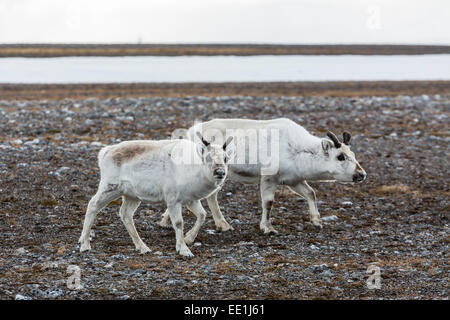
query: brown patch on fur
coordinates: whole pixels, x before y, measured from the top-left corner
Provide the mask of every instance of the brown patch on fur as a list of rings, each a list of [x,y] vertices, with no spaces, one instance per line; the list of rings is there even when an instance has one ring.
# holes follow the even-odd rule
[[[112,158],[116,165],[119,166],[126,162],[130,161],[135,158],[154,149],[156,147],[149,145],[145,144],[132,144],[123,146],[117,148],[113,151]]]

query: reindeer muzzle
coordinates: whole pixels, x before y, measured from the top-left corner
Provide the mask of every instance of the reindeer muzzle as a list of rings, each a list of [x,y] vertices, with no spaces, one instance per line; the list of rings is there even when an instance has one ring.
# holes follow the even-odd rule
[[[220,168],[214,170],[213,174],[216,179],[222,179],[224,178],[226,173],[224,169]]]
[[[366,174],[365,172],[361,172],[359,171],[354,174],[352,179],[354,183],[359,183],[365,180],[366,178]]]

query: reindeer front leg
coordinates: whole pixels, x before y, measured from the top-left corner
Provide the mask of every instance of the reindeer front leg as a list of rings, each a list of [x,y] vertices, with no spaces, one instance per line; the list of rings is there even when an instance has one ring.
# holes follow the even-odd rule
[[[226,221],[222,213],[221,212],[217,199],[218,191],[208,197],[207,198],[207,202],[210,209],[216,226],[216,230],[224,232],[230,230],[234,230],[232,226]]]
[[[322,224],[317,206],[315,191],[308,185],[306,181],[302,181],[296,185],[290,187],[291,190],[296,193],[303,197],[307,200],[309,208],[310,219],[312,224],[318,229],[322,229]]]
[[[195,223],[191,230],[185,234],[185,238],[184,238],[187,245],[190,245],[194,243],[195,239],[197,236],[199,231],[205,220],[207,214],[200,201],[196,200],[197,201],[192,201],[187,207],[196,217],[197,218]]]
[[[169,210],[167,208],[166,210],[162,216],[162,217],[159,223],[158,224],[162,227],[166,228],[170,228],[171,227],[171,223],[169,214]]]
[[[275,192],[277,188],[278,184],[269,177],[262,177],[261,180],[260,188],[262,203],[262,209],[263,209],[261,222],[260,223],[260,229],[266,234],[277,234],[278,232],[273,227],[271,223],[270,217],[272,209],[274,198]]]
[[[176,251],[181,255],[187,257],[194,257],[190,250],[187,246],[184,239],[183,227],[182,208],[180,203],[177,203],[173,205],[168,205],[168,211],[173,227],[175,231],[176,239]]]

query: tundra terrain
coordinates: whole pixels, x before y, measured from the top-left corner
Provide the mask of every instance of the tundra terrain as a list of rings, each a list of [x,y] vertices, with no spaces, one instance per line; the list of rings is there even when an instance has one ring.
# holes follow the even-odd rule
[[[215,95],[183,92],[184,96],[166,95],[145,96],[145,92],[113,97],[73,95],[68,87],[65,94],[46,96],[37,90],[35,96],[0,96],[0,299],[449,299],[449,141],[450,96],[448,92],[414,91],[386,94],[357,93],[348,95],[278,93],[258,94],[221,91]],[[139,234],[153,252],[143,255],[138,253],[118,215],[120,200],[112,203],[99,214],[94,229],[91,252],[80,254],[78,243],[87,203],[96,190],[99,180],[97,153],[103,145],[134,139],[161,139],[169,137],[173,129],[190,127],[197,120],[208,120],[216,117],[267,119],[287,117],[306,127],[312,133],[324,137],[327,129],[341,135],[345,129],[353,134],[352,149],[368,174],[367,181],[358,185],[311,183],[317,191],[319,209],[325,226],[320,232],[309,223],[308,206],[302,198],[283,188],[277,190],[272,217],[278,235],[264,235],[259,229],[261,210],[258,187],[227,182],[219,196],[219,202],[234,231],[217,233],[210,213],[191,250],[196,257],[186,259],[176,255],[174,230],[161,228],[157,224],[165,208],[165,204],[142,204],[134,216]],[[368,287],[369,268],[380,270],[379,289]],[[195,217],[183,209],[186,230],[192,226]],[[80,287],[76,288],[76,270],[79,270]]]

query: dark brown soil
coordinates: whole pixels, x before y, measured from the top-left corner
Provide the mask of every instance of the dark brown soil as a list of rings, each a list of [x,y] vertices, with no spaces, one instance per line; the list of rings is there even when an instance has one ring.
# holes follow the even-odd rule
[[[71,56],[152,56],[211,55],[237,55],[241,56],[254,55],[341,55],[346,54],[369,55],[384,55],[437,54],[450,53],[450,46],[412,45],[302,45],[234,44],[120,44],[4,44],[0,46],[0,57],[48,57]]]
[[[83,99],[92,97],[101,98],[128,97],[174,97],[197,96],[234,96],[238,95],[251,96],[328,96],[337,97],[417,95],[428,94],[450,94],[450,81],[363,81],[357,82],[344,81],[340,82],[256,82],[234,83],[159,83],[75,84],[0,84],[0,99],[15,100],[58,100],[66,98],[77,99]]]

